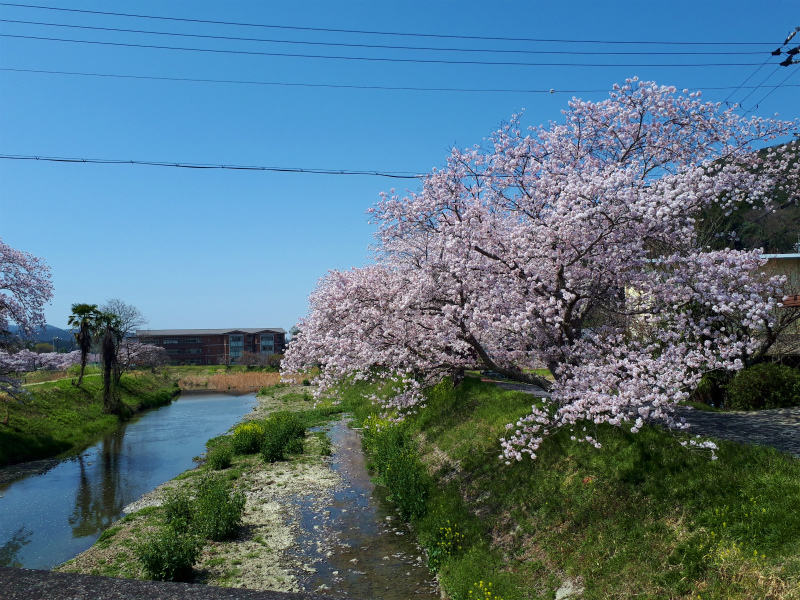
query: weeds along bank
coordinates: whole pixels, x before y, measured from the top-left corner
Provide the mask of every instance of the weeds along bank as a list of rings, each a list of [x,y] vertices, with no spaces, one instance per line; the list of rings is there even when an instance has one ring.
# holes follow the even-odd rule
[[[469,378],[455,391],[447,382],[427,392],[427,407],[398,425],[380,417],[380,410],[364,398],[375,391],[362,384],[342,390],[343,403],[355,412],[357,421],[365,425],[364,442],[381,482],[388,486],[402,516],[410,519],[448,598],[552,599],[560,587],[583,588],[582,598],[800,598],[800,461],[769,448],[738,445],[719,440],[718,461],[679,445],[684,438],[656,427],[645,427],[637,434],[612,426],[594,427],[592,435],[602,442],[601,450],[572,440],[570,431],[562,431],[540,447],[539,458],[506,465],[498,458],[505,425],[530,412],[532,397]]]
[[[78,452],[95,442],[99,436],[117,427],[121,420],[141,411],[169,403],[180,391],[177,382],[166,372],[159,375],[142,371],[134,371],[122,375],[118,389],[122,405],[121,416],[108,414],[103,411],[102,380],[98,373],[85,376],[80,389],[72,384],[72,378],[27,385],[25,397],[7,402],[8,422],[0,425],[0,466]]]

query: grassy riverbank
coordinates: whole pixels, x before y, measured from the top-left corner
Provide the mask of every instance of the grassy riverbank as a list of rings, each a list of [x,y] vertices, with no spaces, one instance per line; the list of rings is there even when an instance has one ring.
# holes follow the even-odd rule
[[[628,598],[763,598],[786,599],[800,598],[800,461],[771,449],[720,442],[719,461],[680,446],[681,437],[650,426],[633,435],[625,428],[597,427],[592,434],[604,444],[602,450],[572,440],[566,430],[542,444],[538,458],[506,465],[498,457],[506,423],[512,423],[528,412],[533,397],[469,379],[456,391],[443,384],[430,392],[427,407],[401,425],[431,480],[404,485],[428,494],[423,515],[412,520],[418,535],[435,560],[445,592],[453,599],[482,598],[478,582],[492,583],[491,593],[506,600],[552,597],[566,583],[583,590],[583,599]],[[363,397],[372,391],[360,385],[342,391],[343,399],[361,422],[379,410]],[[397,434],[371,441],[384,456],[391,453],[386,447]],[[414,471],[410,463],[403,471]]]
[[[100,435],[115,428],[120,423],[120,417],[103,413],[102,383],[100,375],[88,375],[80,388],[73,386],[71,379],[33,384],[26,387],[26,396],[20,401],[9,402],[9,424],[0,425],[0,466],[77,452],[95,442]],[[168,403],[180,391],[176,381],[167,374],[158,375],[136,371],[122,375],[119,388],[124,415],[131,415],[141,411]]]

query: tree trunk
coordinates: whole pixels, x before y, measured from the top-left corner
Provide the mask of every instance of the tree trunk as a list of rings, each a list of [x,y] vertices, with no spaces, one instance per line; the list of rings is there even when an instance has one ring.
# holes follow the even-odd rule
[[[507,369],[496,364],[477,341],[474,337],[469,336],[466,341],[473,347],[486,367],[510,379],[521,382],[536,385],[546,391],[550,390],[552,385],[550,381],[540,376],[533,373],[524,373],[518,369]]]
[[[105,333],[102,345],[103,371],[103,399],[105,412],[112,414],[118,414],[119,408],[116,396],[116,388],[114,374],[114,369],[116,361],[116,347],[112,332],[107,329]]]

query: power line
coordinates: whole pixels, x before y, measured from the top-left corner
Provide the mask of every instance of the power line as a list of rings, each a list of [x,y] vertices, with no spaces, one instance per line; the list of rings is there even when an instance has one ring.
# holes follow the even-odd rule
[[[744,82],[731,91],[727,97],[723,100],[723,104],[727,104],[727,102],[738,90],[743,88],[747,82],[761,70],[769,61],[771,57],[768,55],[764,62],[749,76],[744,80]]]
[[[368,90],[435,92],[480,93],[514,93],[537,94],[561,94],[566,93],[573,94],[606,93],[611,89],[495,89],[473,88],[440,88],[364,85],[328,84],[277,82],[264,81],[215,79],[118,74],[26,69],[0,67],[0,71],[42,74],[144,80],[245,85],[345,89]],[[704,91],[752,89],[757,86],[702,87]],[[800,87],[800,84],[790,84],[784,87]],[[762,86],[767,88],[780,86]]]
[[[98,45],[121,47],[199,52],[221,54],[285,57],[336,60],[381,62],[427,64],[448,64],[522,67],[527,66],[588,67],[680,67],[684,68],[697,67],[719,67],[754,66],[759,63],[705,63],[683,64],[606,64],[584,63],[534,63],[466,60],[421,59],[378,57],[358,57],[300,54],[289,53],[220,49],[195,48],[175,46],[166,46],[90,40],[81,40],[12,34],[0,34],[0,37]]]
[[[726,46],[743,45],[772,45],[774,42],[689,42],[644,40],[638,41],[600,40],[583,40],[478,36],[379,31],[341,29],[261,24],[185,18],[125,13],[33,5],[16,3],[0,2],[0,6],[8,6],[44,10],[137,18],[219,25],[252,27],[285,30],[374,35],[378,35],[448,39],[553,43],[607,44],[670,45],[722,45]]]
[[[749,110],[744,113],[746,115],[754,110],[772,94],[777,88],[782,86],[788,79],[795,75],[798,71],[796,68],[794,71],[790,72],[788,76],[784,78],[782,82],[776,86],[770,86],[773,88],[763,97],[756,103]]]
[[[763,79],[761,83],[751,90],[741,101],[740,106],[743,105],[744,101],[752,95],[756,91],[765,84],[768,79],[769,79],[776,73],[780,70],[780,66],[776,66],[775,70],[770,73]],[[747,111],[746,114],[751,111]]]
[[[541,50],[461,48],[450,48],[388,45],[380,44],[341,43],[245,37],[145,30],[43,22],[5,19],[0,19],[0,22],[31,25],[101,31],[195,38],[231,41],[239,41],[284,44],[354,48],[446,52],[455,52],[550,55],[595,55],[622,56],[631,54],[639,56],[662,56],[751,55],[764,55],[763,51],[691,52],[664,52],[628,51],[624,52]]]
[[[405,172],[388,172],[364,170],[330,169],[255,166],[175,162],[167,161],[159,161],[79,158],[63,157],[52,157],[25,155],[0,154],[0,159],[38,161],[68,163],[131,165],[153,166],[203,170],[228,170],[315,174],[332,175],[353,175],[372,176],[399,179],[417,179],[424,176]]]

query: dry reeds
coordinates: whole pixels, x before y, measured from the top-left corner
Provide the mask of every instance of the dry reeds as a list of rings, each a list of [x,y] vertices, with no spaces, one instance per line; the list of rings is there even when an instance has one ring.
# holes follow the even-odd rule
[[[188,390],[205,389],[221,391],[249,392],[276,385],[281,382],[281,375],[277,373],[255,372],[234,372],[232,373],[221,373],[210,375],[187,376],[179,380],[180,388]]]

